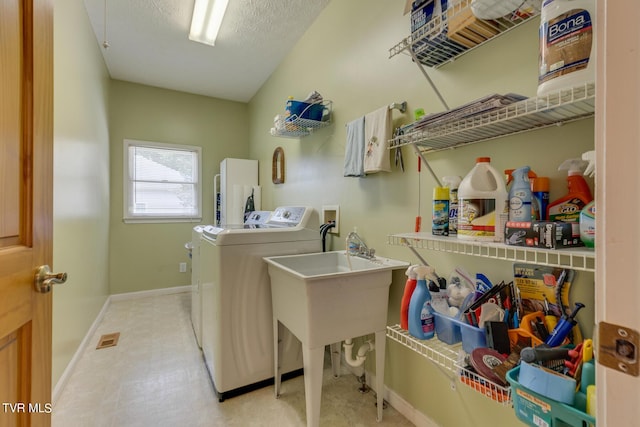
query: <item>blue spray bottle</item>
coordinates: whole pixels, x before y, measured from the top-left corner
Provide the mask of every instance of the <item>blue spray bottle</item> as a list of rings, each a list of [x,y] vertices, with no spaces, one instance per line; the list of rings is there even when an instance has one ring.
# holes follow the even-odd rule
[[[427,286],[426,276],[433,274],[433,268],[428,266],[420,266],[414,269],[417,276],[417,282],[416,287],[411,297],[409,306],[408,319],[409,333],[416,338],[423,340],[433,338],[435,332],[435,328],[433,310],[430,304],[431,296]]]
[[[532,221],[532,194],[530,181],[528,175],[530,170],[529,166],[525,166],[512,171],[513,182],[509,191],[509,221]]]

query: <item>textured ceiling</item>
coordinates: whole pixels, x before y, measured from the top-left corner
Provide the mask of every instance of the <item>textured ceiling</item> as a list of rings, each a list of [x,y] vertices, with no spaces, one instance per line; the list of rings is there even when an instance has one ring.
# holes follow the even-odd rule
[[[230,0],[215,46],[210,46],[190,41],[188,35],[194,0],[83,0],[111,78],[236,101],[246,102],[250,100],[320,13],[330,0]],[[108,50],[102,47],[105,36],[105,5],[106,9],[106,40],[109,44]]]

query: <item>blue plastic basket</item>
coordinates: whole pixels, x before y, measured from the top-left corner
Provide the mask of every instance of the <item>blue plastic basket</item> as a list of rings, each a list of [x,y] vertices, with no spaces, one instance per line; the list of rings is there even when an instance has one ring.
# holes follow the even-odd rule
[[[286,110],[289,114],[289,117],[292,117],[312,120],[317,121],[321,121],[323,116],[324,106],[321,104],[311,104],[299,101],[289,100],[286,105]]]

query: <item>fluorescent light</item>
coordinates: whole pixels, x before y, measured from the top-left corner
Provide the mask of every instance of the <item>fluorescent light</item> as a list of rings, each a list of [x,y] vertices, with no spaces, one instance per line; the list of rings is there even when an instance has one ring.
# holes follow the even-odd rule
[[[189,36],[190,40],[214,46],[216,38],[222,22],[229,0],[195,0],[194,8]]]

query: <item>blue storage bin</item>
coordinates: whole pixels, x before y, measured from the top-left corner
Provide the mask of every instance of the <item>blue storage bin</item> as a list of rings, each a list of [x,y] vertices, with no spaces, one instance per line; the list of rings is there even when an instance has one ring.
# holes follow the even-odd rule
[[[462,344],[463,350],[467,353],[471,353],[475,348],[482,347],[486,347],[486,333],[485,329],[473,326],[463,322],[460,322],[461,333],[462,339]]]
[[[311,104],[299,101],[289,100],[286,105],[286,111],[292,116],[297,116],[292,119],[300,118],[312,120],[317,121],[321,121],[323,116],[324,106],[321,104]],[[289,118],[286,120],[290,120]]]
[[[434,318],[436,335],[439,340],[451,345],[460,342],[462,339],[459,322],[452,318],[434,311]]]

